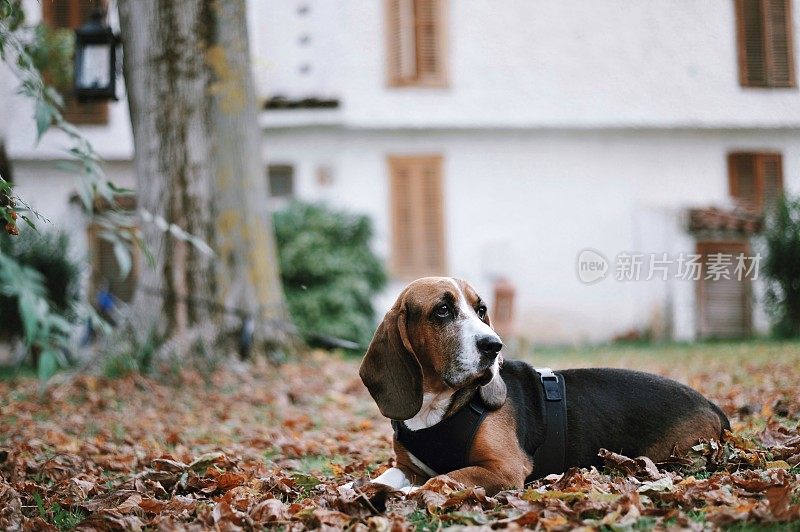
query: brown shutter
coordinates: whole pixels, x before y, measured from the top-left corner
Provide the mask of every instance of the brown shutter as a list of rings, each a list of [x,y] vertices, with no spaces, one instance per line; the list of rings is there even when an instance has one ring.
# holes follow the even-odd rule
[[[61,28],[76,29],[81,25],[86,22],[93,9],[105,7],[105,2],[101,0],[42,0],[42,14],[44,23],[53,28]]]
[[[391,156],[389,160],[393,243],[392,248],[392,262],[395,275],[402,278],[413,278],[429,275],[445,274],[444,224],[441,166],[443,160],[438,156],[404,157]]]
[[[756,184],[756,155],[751,153],[733,153],[728,155],[730,193],[739,205],[750,210],[756,210],[758,202]]]
[[[758,158],[759,166],[759,177],[762,201],[761,199],[761,205],[762,209],[769,209],[783,193],[782,162],[782,156],[779,154],[760,154]]]
[[[782,193],[783,189],[782,166],[782,156],[778,153],[741,152],[728,155],[730,193],[739,205],[756,213],[760,213],[771,205]]]
[[[417,75],[420,82],[427,84],[438,84],[444,82],[443,48],[443,23],[442,2],[438,0],[414,0],[417,58]]]
[[[790,0],[763,0],[766,35],[765,44],[767,68],[769,79],[769,85],[773,87],[789,87],[794,86],[793,66],[793,55],[792,34],[790,12]]]
[[[400,86],[417,84],[418,78],[418,72],[414,0],[387,0],[386,4],[387,16],[387,64],[388,78],[390,86]]]
[[[444,43],[444,0],[386,0],[387,77],[390,86],[441,86],[445,84]]]
[[[41,0],[43,20],[45,24],[52,28],[75,28],[73,21],[73,10],[75,2],[67,0]]]
[[[794,64],[790,0],[736,0],[737,32],[740,78],[741,85],[756,87],[791,87],[795,85],[794,76]]]
[[[125,302],[132,301],[136,285],[137,273],[137,247],[131,247],[132,259],[132,267],[127,277],[120,278],[120,268],[115,255],[113,244],[100,236],[101,229],[95,226],[90,226],[89,231],[93,265],[92,274],[92,296],[95,300],[99,290],[103,289],[107,290],[117,298]]]
[[[737,9],[738,42],[740,70],[740,81],[743,86],[767,86],[767,70],[764,47],[765,31],[761,7],[761,0],[737,0],[736,4]]]
[[[63,95],[65,104],[63,114],[64,119],[69,122],[78,125],[100,125],[107,124],[109,120],[109,111],[107,102],[101,101],[80,102],[76,100],[72,94],[65,92]]]
[[[697,253],[701,255],[702,274],[698,284],[698,332],[701,338],[716,338],[720,339],[745,337],[751,335],[750,283],[749,279],[738,280],[734,272],[737,256],[741,253],[748,257],[748,245],[743,242],[697,242]],[[706,279],[709,256],[719,253],[731,256],[732,265],[729,270],[729,279],[720,278],[716,280]]]
[[[412,176],[408,165],[393,158],[390,162],[391,168],[391,179],[393,238],[393,257],[395,273],[400,275],[404,272],[412,272],[415,268],[413,243],[415,238],[413,222],[415,214],[412,210],[414,195]]]
[[[42,0],[42,13],[44,23],[55,29],[63,28],[70,29],[76,29],[87,20],[93,9],[106,6],[103,0]],[[64,99],[63,117],[69,122],[80,125],[103,124],[108,123],[108,103],[103,101],[79,102],[72,96],[72,87],[55,87],[61,92]]]
[[[433,273],[443,273],[444,267],[444,244],[443,205],[441,174],[441,157],[432,157],[420,160],[420,194],[419,203],[421,207],[421,214],[417,217],[421,222],[423,235],[420,254],[422,255],[422,265],[426,271]]]
[[[389,84],[394,86],[400,84],[402,80],[400,73],[402,37],[401,32],[402,23],[401,20],[401,0],[386,0],[386,21],[387,43],[387,71]]]

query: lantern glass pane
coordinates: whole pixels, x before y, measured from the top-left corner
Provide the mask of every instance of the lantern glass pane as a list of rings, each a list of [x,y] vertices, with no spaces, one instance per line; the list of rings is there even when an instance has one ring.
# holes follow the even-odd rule
[[[77,84],[80,88],[107,88],[110,84],[110,57],[111,47],[107,44],[86,44],[82,52],[81,61],[80,77]]]

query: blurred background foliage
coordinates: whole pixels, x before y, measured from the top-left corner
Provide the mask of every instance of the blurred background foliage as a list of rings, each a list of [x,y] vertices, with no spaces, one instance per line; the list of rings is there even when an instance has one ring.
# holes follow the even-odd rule
[[[800,196],[784,196],[776,205],[767,220],[767,228],[764,236],[766,247],[766,255],[764,267],[764,273],[767,279],[766,304],[772,318],[774,336],[782,338],[800,337]]]
[[[61,234],[41,234],[28,228],[25,238],[2,235],[0,264],[0,338],[6,340],[23,339],[39,378],[41,392],[49,378],[60,368],[67,367],[71,362],[69,354],[76,335],[80,330],[76,325],[85,321],[89,314],[79,298],[79,287],[80,265],[68,257],[69,242],[66,236]]]
[[[79,288],[81,269],[80,263],[69,256],[70,243],[67,235],[63,233],[41,233],[28,230],[25,238],[17,238],[4,234],[0,234],[0,247],[5,255],[13,259],[22,267],[18,272],[32,271],[38,274],[31,276],[41,281],[44,290],[43,294],[52,309],[68,320],[72,307],[81,300]],[[17,292],[23,280],[12,275],[0,288],[0,314],[3,318],[0,322],[0,337],[7,339],[20,337],[24,331],[23,321],[29,317],[23,314]]]
[[[22,8],[22,0],[0,0],[0,19],[4,20],[7,26],[8,30],[13,31],[17,30],[24,23],[24,12]]]
[[[26,47],[26,50],[30,56],[34,65],[41,73],[46,83],[55,87],[60,90],[68,89],[72,85],[73,71],[73,64],[72,60],[74,49],[75,36],[73,31],[66,29],[52,29],[43,24],[38,24],[34,30],[34,37]]]
[[[283,286],[292,318],[310,344],[314,345],[314,334],[323,334],[354,341],[365,347],[370,340],[375,327],[375,313],[371,299],[386,285],[387,277],[382,264],[370,247],[373,230],[370,220],[365,216],[334,210],[319,204],[294,202],[274,214],[274,220]]]

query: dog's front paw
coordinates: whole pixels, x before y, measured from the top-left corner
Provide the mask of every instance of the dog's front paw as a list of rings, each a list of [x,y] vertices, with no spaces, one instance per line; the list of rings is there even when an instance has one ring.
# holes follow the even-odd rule
[[[446,494],[451,492],[460,490],[466,488],[463,484],[459,482],[447,475],[439,475],[429,479],[424,485],[418,489],[422,491],[426,490]]]
[[[360,490],[366,486],[369,486],[376,483],[365,477],[363,477],[352,481],[342,485],[337,488],[341,491],[342,489],[346,492],[354,492]],[[377,484],[384,485],[383,483],[379,483]]]

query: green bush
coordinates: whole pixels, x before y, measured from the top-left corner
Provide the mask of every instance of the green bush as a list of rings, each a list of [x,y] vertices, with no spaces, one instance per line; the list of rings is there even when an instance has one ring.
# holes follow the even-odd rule
[[[283,286],[292,318],[311,343],[315,334],[329,335],[367,345],[374,330],[375,315],[371,301],[374,295],[385,286],[387,280],[382,264],[369,247],[373,229],[367,217],[329,209],[325,206],[294,202],[285,209],[276,213],[274,217]]]
[[[792,197],[786,196],[777,202],[769,217],[765,234],[766,254],[763,271],[767,281],[766,297],[768,310],[773,320],[773,332],[777,337],[800,337],[800,197]]]
[[[59,90],[69,90],[72,84],[74,66],[72,60],[75,36],[74,31],[67,29],[53,29],[41,23],[34,30],[34,39],[26,48],[36,68],[41,72],[47,83],[55,87]]]
[[[21,266],[27,267],[39,273],[44,285],[46,298],[51,304],[54,311],[64,316],[69,314],[73,306],[79,299],[79,287],[80,265],[68,257],[69,240],[66,234],[42,234],[27,230],[23,236],[0,235],[0,251]],[[7,295],[13,290],[1,290],[0,297],[0,337],[13,338],[22,336],[24,328],[17,295]],[[10,276],[7,282],[16,282]]]

